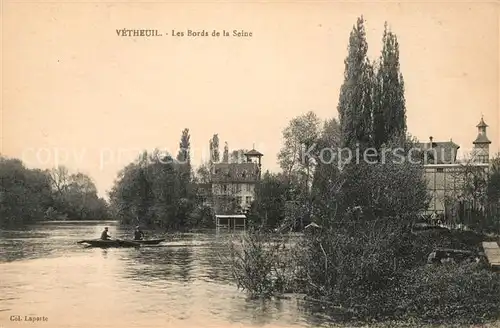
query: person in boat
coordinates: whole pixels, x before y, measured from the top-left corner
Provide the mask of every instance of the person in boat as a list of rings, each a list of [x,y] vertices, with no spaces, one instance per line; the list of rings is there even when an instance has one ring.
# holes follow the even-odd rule
[[[110,240],[111,238],[111,237],[108,233],[108,227],[105,227],[102,233],[101,234],[101,240]]]
[[[144,232],[142,230],[141,231],[139,226],[136,226],[136,228],[134,232],[134,240],[143,240],[145,235],[144,236]]]

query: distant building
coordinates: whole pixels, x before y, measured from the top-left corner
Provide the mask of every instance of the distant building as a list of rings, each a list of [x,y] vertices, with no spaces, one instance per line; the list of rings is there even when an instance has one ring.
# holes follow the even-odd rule
[[[478,130],[478,136],[473,142],[474,146],[472,156],[472,161],[467,163],[461,163],[456,160],[457,152],[460,147],[452,141],[446,142],[434,142],[431,136],[428,143],[421,143],[417,146],[423,151],[424,159],[425,176],[428,183],[428,190],[432,197],[428,210],[429,214],[434,212],[445,215],[453,215],[453,213],[446,213],[454,209],[456,201],[461,195],[463,191],[464,184],[468,170],[475,170],[474,174],[487,174],[489,165],[489,146],[492,142],[487,138],[486,131],[487,126],[482,117],[481,120],[477,126]]]
[[[246,160],[241,163],[215,163],[212,168],[211,177],[211,182],[212,204],[215,215],[228,215],[245,213],[250,207],[256,196],[256,187],[261,177],[261,157],[264,155],[254,149],[244,154]]]

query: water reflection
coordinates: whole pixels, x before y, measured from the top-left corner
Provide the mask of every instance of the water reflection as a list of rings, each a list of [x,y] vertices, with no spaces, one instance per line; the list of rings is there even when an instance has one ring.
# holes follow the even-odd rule
[[[112,222],[94,222],[77,224],[73,222],[68,224],[52,223],[17,231],[2,231],[0,254],[2,281],[0,288],[0,322],[6,315],[32,313],[53,317],[51,327],[80,327],[86,325],[94,327],[144,327],[163,326],[166,322],[171,326],[199,327],[237,325],[256,326],[281,324],[289,327],[318,326],[319,320],[310,325],[310,316],[306,316],[295,299],[272,301],[248,300],[244,293],[237,290],[232,280],[229,264],[224,255],[227,250],[224,244],[229,236],[212,234],[190,234],[176,235],[163,245],[134,248],[112,249],[86,248],[76,244],[78,240],[97,237],[104,226],[109,226],[116,236],[128,236],[129,232],[124,230]]]
[[[127,277],[136,280],[159,279],[173,279],[177,281],[189,281],[194,277],[190,276],[193,269],[193,250],[188,247],[179,248],[167,247],[143,247],[131,251],[119,259],[125,263],[125,272]]]

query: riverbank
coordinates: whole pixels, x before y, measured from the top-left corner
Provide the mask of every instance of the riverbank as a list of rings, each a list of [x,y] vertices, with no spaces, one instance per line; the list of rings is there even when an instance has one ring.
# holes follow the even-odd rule
[[[447,248],[464,249],[472,253],[479,254],[482,235],[469,232],[449,231],[428,231],[424,233],[400,235],[376,229],[368,236],[355,231],[347,232],[330,231],[318,236],[305,235],[293,247],[277,241],[269,243],[263,234],[247,235],[232,243],[232,268],[239,287],[254,297],[269,297],[284,291],[304,294],[317,301],[322,311],[329,313],[341,324],[357,324],[394,322],[424,325],[460,325],[481,324],[497,321],[500,317],[500,273],[491,272],[484,261],[465,261],[461,263],[427,264],[427,256],[436,248]]]

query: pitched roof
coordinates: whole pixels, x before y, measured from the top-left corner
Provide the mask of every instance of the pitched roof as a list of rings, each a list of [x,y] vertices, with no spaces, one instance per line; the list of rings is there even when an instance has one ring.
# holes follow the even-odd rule
[[[417,147],[421,149],[422,151],[427,152],[427,161],[429,162],[423,164],[450,164],[456,161],[457,150],[461,147],[452,141],[447,142],[432,142],[432,149],[430,142],[424,143],[418,143]]]
[[[214,164],[214,168],[211,177],[212,182],[250,182],[254,182],[258,180],[259,172],[258,164],[254,163],[247,162],[245,163],[218,163]]]
[[[244,155],[257,156],[263,156],[263,154],[254,149],[251,150],[244,154]]]

